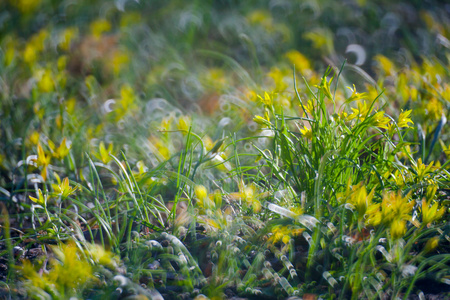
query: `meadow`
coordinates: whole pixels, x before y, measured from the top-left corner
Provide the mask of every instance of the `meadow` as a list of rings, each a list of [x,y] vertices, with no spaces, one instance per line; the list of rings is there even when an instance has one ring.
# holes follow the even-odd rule
[[[133,1],[129,0],[6,0],[0,2],[0,293],[1,299],[450,299],[450,136],[447,123],[450,107],[450,5],[444,1],[328,0],[202,0]]]

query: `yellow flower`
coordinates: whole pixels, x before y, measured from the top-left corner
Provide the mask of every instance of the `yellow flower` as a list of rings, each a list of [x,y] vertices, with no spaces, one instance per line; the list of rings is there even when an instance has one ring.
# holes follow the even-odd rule
[[[299,129],[302,135],[307,139],[312,140],[312,130],[310,128],[304,127],[303,129],[301,128]]]
[[[306,72],[310,72],[311,68],[310,63],[306,57],[301,53],[295,50],[292,50],[287,52],[284,56],[288,59],[291,64],[295,66],[296,70],[303,73]]]
[[[191,125],[191,118],[188,116],[181,116],[178,118],[177,129],[180,130],[183,134],[187,134]]]
[[[447,157],[447,159],[450,159],[450,145],[448,146],[445,145],[442,141],[441,139],[440,142],[443,151]]]
[[[258,115],[256,115],[253,119],[253,121],[257,123],[258,124],[262,125],[269,126],[271,125],[270,121],[266,119],[265,118]]]
[[[373,118],[372,121],[374,126],[379,128],[388,129],[389,129],[388,125],[391,121],[391,119],[385,116],[384,111],[379,111],[371,118]]]
[[[128,65],[130,60],[129,56],[126,52],[122,51],[116,51],[113,55],[112,59],[112,63],[113,71],[115,75],[118,75],[123,68]]]
[[[56,179],[58,183],[59,184],[52,184],[52,187],[56,194],[62,195],[61,196],[61,198],[64,199],[68,197],[68,196],[72,194],[77,190],[77,186],[73,187],[70,186],[69,183],[68,177],[64,178],[62,182],[58,174],[56,173],[54,173]]]
[[[271,106],[273,103],[273,95],[269,95],[266,91],[264,94],[264,98],[259,95],[258,96],[258,97],[262,103],[266,106]]]
[[[402,219],[394,219],[391,224],[390,228],[390,232],[393,239],[397,239],[403,237],[406,232],[406,221]]]
[[[44,93],[48,93],[54,91],[55,89],[55,84],[51,71],[47,69],[48,70],[41,70],[37,72],[36,73],[35,77],[37,78],[38,82],[37,81],[37,86],[40,92]]]
[[[10,0],[9,2],[18,9],[21,13],[26,14],[36,11],[40,5],[42,0]]]
[[[314,108],[314,104],[312,100],[308,100],[306,105],[304,107],[307,113],[310,114],[313,112]]]
[[[432,172],[433,170],[433,168],[434,162],[431,162],[428,166],[422,163],[422,159],[420,157],[417,161],[417,162],[413,167],[417,174],[416,179],[418,182],[422,181],[426,176],[428,174]]]
[[[433,98],[426,102],[425,107],[426,117],[431,119],[432,120],[438,120],[440,119],[443,112],[443,106],[441,102],[437,99],[435,98]]]
[[[378,64],[380,68],[386,76],[389,76],[394,74],[395,72],[394,64],[386,57],[382,55],[376,55],[374,59]]]
[[[433,222],[439,220],[443,215],[445,211],[445,209],[444,208],[438,209],[438,204],[436,201],[430,208],[430,203],[424,200],[422,202],[422,221],[424,225],[428,226]]]
[[[410,116],[412,110],[403,111],[403,109],[401,112],[397,123],[399,128],[404,128],[402,127],[411,128],[408,123],[410,123],[414,124],[411,119]]]
[[[366,212],[368,208],[371,204],[374,196],[375,189],[371,189],[373,190],[368,194],[366,188],[363,184],[363,182],[362,182],[357,185],[351,188],[351,192],[346,192],[351,196],[347,199],[347,203],[351,204],[356,210],[358,213],[358,219],[362,219],[366,213]]]
[[[60,40],[59,46],[62,50],[66,51],[70,50],[70,47],[72,43],[72,41],[78,37],[78,28],[74,27],[70,27],[68,28],[67,28],[61,33],[59,38]]]
[[[104,19],[99,19],[101,20],[97,20],[91,23],[90,27],[91,33],[94,37],[98,38],[105,32],[107,32],[111,30],[111,23],[108,21]]]
[[[329,100],[333,100],[333,97],[330,90],[330,86],[332,81],[333,81],[334,77],[331,77],[329,81],[327,81],[327,77],[325,76],[323,76],[321,80],[321,81],[320,85],[316,86],[318,85],[314,86],[316,87],[323,92],[323,93]]]
[[[433,251],[439,244],[439,237],[437,236],[430,238],[427,242],[425,246],[423,251],[426,253]]]
[[[357,107],[359,108],[351,108],[353,112],[353,113],[348,116],[348,120],[357,119],[361,120],[359,121],[364,121],[366,117],[370,112],[370,107],[368,107],[366,101],[360,101],[362,102],[358,102]]]
[[[108,146],[108,148],[106,148],[104,143],[102,140],[99,145],[99,153],[94,155],[101,160],[104,164],[106,164],[111,161],[112,158],[108,155],[112,153],[113,149],[113,145],[111,142]]]
[[[406,231],[406,221],[410,221],[412,219],[410,215],[415,202],[408,202],[409,194],[402,198],[401,191],[397,194],[393,192],[388,192],[383,195],[383,199],[381,204],[374,204],[369,207],[367,211],[368,218],[367,223],[375,226],[382,224],[389,226],[391,235],[393,239],[401,238]]]
[[[54,246],[52,249],[58,259],[53,259],[49,262],[53,267],[48,274],[48,279],[61,288],[69,288],[71,289],[76,288],[92,279],[93,278],[91,265],[80,255],[77,247],[73,241],[67,245],[61,245],[60,247]]]
[[[289,85],[284,82],[284,78],[287,74],[279,69],[275,67],[271,69],[271,70],[268,74],[268,76],[272,78],[275,84],[275,89],[277,92],[281,92],[285,90],[288,86]]]
[[[38,191],[38,198],[37,198],[30,196],[29,195],[30,200],[31,200],[36,203],[40,205],[45,207],[47,202],[47,195],[44,196],[40,188]]]
[[[37,145],[39,141],[40,137],[40,136],[39,132],[35,131],[33,131],[31,135],[29,137],[30,142],[34,145]]]
[[[346,102],[350,102],[366,98],[367,97],[367,93],[358,93],[356,90],[355,84],[354,86],[353,84],[353,88],[349,87],[347,87],[352,93],[350,97],[346,100]]]
[[[71,147],[71,145],[68,145],[66,138],[63,138],[63,139],[59,147],[54,151],[53,156],[54,157],[58,159],[62,159],[68,155]]]
[[[207,189],[202,185],[196,185],[194,189],[195,196],[196,196],[198,200],[203,201],[208,195]]]

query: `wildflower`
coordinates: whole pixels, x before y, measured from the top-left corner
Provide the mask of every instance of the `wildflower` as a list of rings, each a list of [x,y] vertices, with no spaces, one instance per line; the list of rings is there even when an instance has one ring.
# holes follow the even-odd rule
[[[56,194],[61,195],[61,198],[64,199],[68,197],[70,195],[74,193],[77,189],[77,187],[72,187],[69,185],[69,181],[67,177],[65,177],[61,182],[61,180],[58,174],[54,173],[56,179],[58,183],[59,184],[52,184],[52,187]]]
[[[372,116],[372,122],[373,126],[380,128],[386,129],[390,129],[389,128],[388,124],[391,122],[391,119],[385,116],[384,111],[380,111],[378,112]]]
[[[330,86],[332,81],[333,81],[334,77],[331,77],[329,81],[327,81],[327,77],[325,76],[323,76],[321,80],[321,81],[320,85],[316,86],[319,90],[323,92],[323,93],[329,100],[333,100],[333,97],[330,90]]]
[[[105,164],[109,163],[111,160],[110,154],[112,153],[113,149],[113,145],[111,142],[108,146],[108,148],[106,148],[104,143],[102,140],[99,145],[99,152],[97,156],[96,154],[97,158],[98,158]]]
[[[51,157],[51,155],[45,153],[45,152],[40,144],[41,143],[38,143],[37,148],[38,156],[37,154],[36,164],[43,167],[41,173],[41,175],[45,182],[47,175],[47,168],[50,163]]]
[[[333,52],[333,36],[330,30],[322,28],[319,28],[315,30],[310,30],[302,36],[307,40],[308,40],[312,42],[314,48],[323,52],[326,54],[329,54]]]
[[[406,221],[411,221],[411,216],[410,214],[414,205],[413,201],[408,203],[409,195],[402,197],[401,192],[397,194],[393,192],[388,192],[383,195],[383,199],[381,204],[374,204],[369,207],[367,211],[368,217],[367,223],[375,226],[382,224],[389,226],[391,235],[393,239],[397,239],[404,235],[406,231]]]
[[[59,45],[60,49],[64,50],[65,51],[69,51],[73,40],[77,38],[78,36],[78,28],[74,27],[70,27],[68,28],[67,28],[61,33],[59,38],[60,42]]]
[[[353,84],[353,88],[349,87],[347,87],[352,93],[350,97],[345,101],[347,102],[351,102],[357,100],[363,99],[367,97],[367,93],[358,93],[356,90],[355,84],[354,86]]]
[[[422,202],[422,221],[424,225],[428,226],[433,222],[439,220],[443,215],[445,211],[445,209],[444,208],[438,209],[438,204],[436,201],[430,208],[430,205],[428,201],[424,200]]]
[[[18,9],[21,13],[26,14],[31,13],[37,10],[41,4],[42,0],[10,0],[9,2]]]
[[[54,91],[55,89],[55,83],[52,77],[50,70],[46,70],[42,72],[41,71],[38,75],[39,77],[37,85],[40,92],[44,93],[48,93]]]
[[[266,106],[271,106],[273,103],[273,95],[269,95],[266,91],[264,94],[264,98],[259,95],[258,96],[258,97],[262,103]]]
[[[7,39],[4,52],[4,62],[5,66],[9,66],[13,61],[16,53],[16,42],[12,39]]]
[[[386,57],[382,55],[376,55],[374,59],[378,64],[380,68],[386,76],[388,76],[393,75],[395,71],[394,64]]]
[[[194,189],[195,196],[201,201],[207,197],[208,195],[207,189],[202,185],[196,185]]]
[[[433,199],[437,191],[438,187],[437,183],[433,180],[432,179],[428,179],[427,181],[428,185],[426,189],[426,199],[430,201]]]
[[[29,137],[30,142],[34,145],[37,145],[39,141],[40,137],[40,136],[39,132],[35,131],[33,131]]]
[[[425,245],[424,249],[424,253],[428,253],[434,250],[439,244],[439,237],[437,236],[430,238]]]
[[[414,124],[409,116],[411,115],[412,110],[403,111],[403,109],[401,112],[397,123],[399,128],[411,128],[408,123],[410,123]]]
[[[58,159],[62,159],[68,155],[71,147],[70,143],[68,143],[65,137],[64,137],[59,147],[54,151],[53,156],[54,157]]]
[[[435,121],[435,120],[439,120],[443,111],[443,106],[441,102],[439,102],[439,100],[433,97],[433,98],[426,102],[425,107],[426,116],[432,120]]]
[[[172,120],[172,116],[167,116],[169,117],[164,117],[161,121],[160,125],[158,126],[158,130],[161,131],[169,131],[171,126]]]
[[[115,51],[112,58],[112,65],[113,71],[115,75],[118,75],[121,70],[126,66],[128,65],[130,60],[129,56],[126,52],[122,51]]]
[[[41,190],[42,189],[38,189],[38,198],[34,198],[36,197],[29,196],[30,200],[31,200],[36,203],[44,207],[46,206],[47,200],[47,195],[44,196]]]
[[[306,112],[307,113],[311,115],[314,110],[314,104],[312,100],[308,100],[306,105],[303,106]],[[303,115],[304,118],[305,114],[305,112]]]
[[[288,86],[283,80],[286,74],[279,69],[275,67],[276,68],[272,68],[268,75],[268,76],[272,78],[275,84],[275,90],[281,92],[279,91],[284,91]]]
[[[256,115],[253,119],[253,121],[261,125],[269,126],[271,125],[270,121],[265,118],[258,115]]]
[[[299,129],[302,135],[307,139],[312,140],[312,132],[311,128],[304,127],[303,129],[301,128]]]
[[[370,108],[367,105],[366,101],[361,101],[363,102],[358,102],[357,107],[358,108],[351,108],[353,112],[353,113],[348,116],[348,120],[357,119],[361,120],[359,121],[364,121],[366,117],[370,112]]]
[[[417,161],[417,162],[414,166],[413,164],[413,168],[416,172],[416,180],[419,182],[423,180],[428,174],[432,172],[433,168],[434,162],[431,162],[428,166],[422,163],[422,159],[420,157]]]
[[[450,158],[450,145],[448,146],[445,145],[442,141],[441,139],[440,142],[440,143],[443,151],[447,157],[449,160]]]
[[[180,116],[178,119],[177,127],[183,134],[187,134],[191,125],[191,120],[189,116]]]
[[[371,189],[373,190],[368,194],[367,193],[366,187],[364,186],[362,182],[357,185],[352,187],[351,189],[351,193],[347,192],[351,196],[347,198],[347,203],[351,204],[356,210],[358,214],[358,219],[361,220],[364,216],[369,206],[371,205],[374,194],[375,189]]]
[[[97,20],[91,23],[90,27],[91,33],[94,37],[98,38],[105,32],[107,32],[111,30],[111,23],[108,21],[104,19],[99,19],[101,20]]]
[[[108,267],[112,269],[116,268],[118,265],[118,261],[119,259],[113,255],[110,251],[104,250],[106,249],[102,246],[94,243],[87,243],[85,253],[89,255],[92,259],[94,263]]]
[[[51,248],[57,259],[51,259],[50,263],[53,267],[47,276],[50,281],[56,283],[57,286],[61,288],[71,289],[79,287],[93,278],[91,265],[80,255],[77,247],[74,242],[65,245],[64,244],[59,247],[55,246]]]
[[[284,56],[288,59],[291,64],[295,66],[296,70],[300,71],[301,72],[310,72],[311,68],[310,63],[306,57],[301,53],[295,50],[292,50],[287,52]]]

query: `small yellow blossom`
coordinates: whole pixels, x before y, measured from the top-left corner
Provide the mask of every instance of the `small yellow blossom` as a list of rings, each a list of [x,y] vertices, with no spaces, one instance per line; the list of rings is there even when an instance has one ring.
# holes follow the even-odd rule
[[[439,243],[439,237],[437,236],[430,238],[425,245],[424,249],[424,253],[428,253],[432,251],[438,247]]]
[[[183,134],[187,134],[191,125],[191,119],[190,117],[185,115],[186,116],[180,116],[176,125],[178,130],[180,130]]]
[[[358,93],[356,90],[355,84],[354,86],[353,84],[353,88],[349,87],[347,87],[352,93],[350,97],[346,100],[346,102],[350,102],[362,99],[365,99],[367,97],[367,93]]]
[[[428,101],[427,101],[425,105],[425,109],[426,117],[434,121],[438,120],[440,119],[443,112],[443,106],[441,102],[437,99],[433,97]]]
[[[113,149],[113,145],[111,142],[108,146],[108,148],[106,148],[104,143],[102,140],[99,145],[99,151],[97,155],[96,153],[96,157],[100,159],[104,164],[106,164],[110,162],[112,158],[108,155],[112,153]]]
[[[55,90],[55,83],[52,77],[50,70],[44,70],[40,75],[40,77],[37,84],[39,91],[43,93],[47,93],[51,92]]]
[[[357,119],[358,119],[363,122],[370,112],[370,107],[368,107],[366,101],[365,101],[358,102],[357,107],[358,108],[351,108],[353,112],[353,113],[348,116],[348,120]]]
[[[296,70],[303,73],[307,73],[310,72],[311,68],[310,63],[306,57],[301,53],[295,50],[291,50],[286,53],[285,56],[289,61],[291,64],[295,66]]]
[[[307,139],[312,140],[312,132],[311,128],[304,127],[299,129],[302,135]]]
[[[258,96],[258,97],[262,103],[266,106],[271,106],[273,103],[273,95],[269,95],[266,91],[264,94],[264,98],[259,95]]]
[[[391,119],[385,116],[385,115],[384,111],[378,111],[372,118],[373,126],[380,128],[387,129],[389,129],[389,126],[388,126],[391,121]]]
[[[120,71],[124,69],[124,67],[128,65],[130,61],[130,57],[129,57],[128,53],[127,53],[123,51],[117,51],[113,54],[112,61],[112,66],[114,74],[117,75],[121,72]]]
[[[69,184],[68,176],[61,181],[60,177],[56,173],[54,174],[58,184],[52,184],[52,187],[56,194],[61,195],[61,198],[64,199],[68,197],[70,195],[74,193],[77,189],[77,187],[71,187]]]
[[[376,55],[374,59],[378,64],[383,73],[387,76],[390,76],[394,74],[395,72],[394,64],[386,57],[382,55]]]
[[[316,85],[315,87],[317,87],[320,91],[324,92],[323,93],[328,99],[333,101],[333,97],[331,93],[330,86],[334,78],[335,77],[331,77],[329,81],[327,81],[327,77],[325,76],[323,76],[321,80],[321,81],[320,85]]]
[[[356,185],[351,188],[351,192],[346,192],[351,196],[347,198],[347,203],[351,204],[356,210],[358,214],[358,219],[361,220],[365,215],[368,208],[372,203],[372,198],[373,200],[375,190],[373,189],[368,195],[366,188],[363,183],[364,182],[362,182],[357,185]]]
[[[65,51],[69,51],[71,46],[73,42],[78,36],[78,28],[74,27],[70,27],[68,28],[67,28],[61,33],[59,39],[60,39],[59,48]]]
[[[111,26],[112,27],[110,22],[104,19],[100,19],[91,23],[90,27],[91,33],[94,37],[99,38],[102,34],[111,30]]]
[[[30,196],[29,195],[30,200],[31,200],[36,203],[44,207],[46,206],[47,200],[47,195],[44,196],[40,188],[38,191],[38,198],[37,198]]]
[[[433,168],[434,162],[431,162],[428,166],[423,163],[421,158],[420,157],[417,161],[417,162],[413,167],[417,174],[416,179],[418,182],[422,181],[427,175],[433,171]]]
[[[368,208],[367,213],[368,216],[367,223],[375,226],[382,224],[389,226],[392,238],[397,239],[403,236],[406,231],[406,221],[411,221],[412,217],[410,215],[415,202],[408,202],[409,194],[403,197],[400,191],[398,194],[393,192],[388,192],[383,195],[383,199],[381,204],[373,204]]]
[[[208,195],[207,188],[202,185],[196,185],[194,189],[195,196],[201,201],[207,197]]]
[[[422,220],[423,224],[427,226],[431,224],[433,222],[438,220],[444,215],[445,209],[445,208],[438,209],[438,202],[435,202],[430,208],[430,203],[427,201],[423,200],[422,203]]]
[[[414,124],[411,119],[410,116],[412,110],[403,111],[403,109],[401,112],[397,123],[399,128],[411,128],[411,126],[407,123],[411,123]]]

